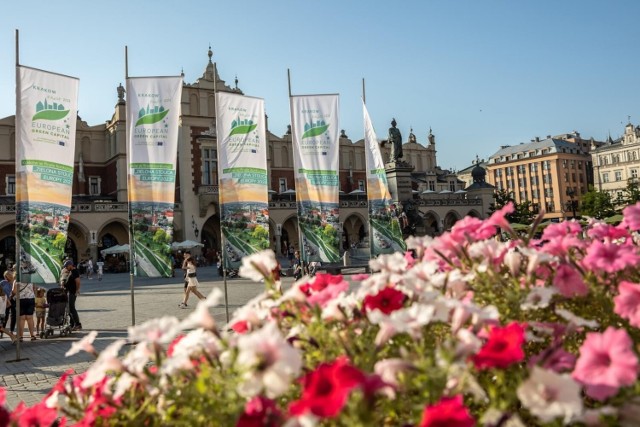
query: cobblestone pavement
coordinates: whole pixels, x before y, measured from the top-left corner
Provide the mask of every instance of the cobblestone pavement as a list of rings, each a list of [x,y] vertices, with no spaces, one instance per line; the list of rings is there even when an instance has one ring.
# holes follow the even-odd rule
[[[30,405],[40,401],[57,381],[61,374],[70,368],[82,374],[92,363],[92,356],[82,353],[69,357],[64,357],[72,343],[93,330],[99,331],[94,345],[99,352],[117,338],[126,338],[128,327],[132,325],[130,275],[124,274],[106,274],[103,280],[82,278],[81,294],[75,303],[84,329],[67,337],[60,337],[57,331],[52,338],[31,341],[27,338],[21,345],[21,360],[16,361],[16,348],[6,336],[0,340],[0,386],[7,389],[7,405],[13,409],[21,400]],[[188,309],[178,309],[183,293],[182,273],[177,269],[175,278],[134,278],[135,318],[137,325],[153,318],[169,314],[183,319],[197,305],[197,297],[190,296]],[[234,278],[227,281],[230,313],[263,290],[263,285],[243,279]],[[214,267],[198,268],[199,290],[206,296],[215,286],[224,291],[224,283]],[[213,314],[220,324],[227,323],[223,299],[222,304],[212,309]],[[284,285],[290,284],[293,279],[285,278]]]

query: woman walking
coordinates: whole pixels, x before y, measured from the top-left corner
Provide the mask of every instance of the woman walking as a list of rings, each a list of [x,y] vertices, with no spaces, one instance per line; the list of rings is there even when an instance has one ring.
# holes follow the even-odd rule
[[[186,261],[186,277],[187,285],[183,302],[178,306],[181,308],[187,308],[187,304],[190,293],[192,293],[201,300],[203,300],[206,298],[199,291],[197,287],[199,283],[197,278],[196,271],[196,267],[195,262],[192,257],[188,257]]]
[[[33,316],[35,309],[35,289],[33,283],[23,283],[15,281],[13,285],[13,295],[19,295],[19,301],[20,317],[18,320],[18,338],[22,341],[23,337],[24,325],[26,323],[29,329],[32,341],[36,340],[35,328]]]

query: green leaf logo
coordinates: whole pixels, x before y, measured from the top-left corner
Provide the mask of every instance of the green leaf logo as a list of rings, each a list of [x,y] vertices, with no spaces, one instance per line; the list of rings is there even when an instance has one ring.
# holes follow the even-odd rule
[[[136,122],[136,126],[143,125],[147,125],[156,123],[160,121],[167,115],[170,110],[165,110],[163,106],[156,106],[152,108],[148,105],[147,108],[142,108],[139,112],[138,119]]]
[[[59,120],[67,116],[70,110],[65,110],[64,105],[54,102],[50,104],[45,97],[44,103],[41,101],[36,104],[36,113],[31,120]]]
[[[257,128],[257,124],[250,120],[242,120],[238,119],[232,121],[231,130],[228,137],[235,135],[247,134]]]
[[[302,139],[318,136],[326,132],[329,127],[323,120],[316,121],[318,122],[305,123],[304,130],[302,137]]]

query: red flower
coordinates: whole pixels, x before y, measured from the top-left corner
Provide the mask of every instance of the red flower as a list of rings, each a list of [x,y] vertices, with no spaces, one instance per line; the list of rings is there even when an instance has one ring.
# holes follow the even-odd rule
[[[283,421],[281,413],[273,400],[260,396],[258,396],[249,401],[245,406],[245,410],[238,421],[235,427],[274,427],[282,425]]]
[[[426,406],[424,410],[422,419],[419,427],[473,427],[475,423],[468,410],[464,405],[462,395],[457,395],[450,398],[444,397],[434,405]]]
[[[251,327],[251,325],[249,321],[243,320],[241,320],[236,322],[230,326],[232,330],[234,330],[236,333],[243,334],[249,331]]]
[[[522,346],[525,339],[523,326],[515,322],[513,322],[505,327],[493,327],[490,331],[488,340],[478,353],[472,359],[477,369],[496,368],[505,368],[514,363],[522,361],[525,355]]]
[[[308,296],[313,292],[318,292],[323,290],[329,286],[332,285],[341,283],[344,280],[342,275],[334,275],[323,273],[317,273],[313,281],[300,285],[300,290]]]
[[[56,419],[58,415],[55,409],[47,407],[43,401],[31,407],[26,407],[25,402],[20,402],[11,415],[12,421],[17,422],[18,427],[50,426]]]
[[[370,311],[376,309],[387,315],[403,307],[406,296],[403,292],[397,290],[391,287],[387,287],[374,295],[369,295],[364,298],[363,305],[364,309]]]
[[[299,416],[309,412],[320,418],[329,418],[336,417],[347,402],[348,396],[352,389],[364,383],[366,377],[361,371],[351,365],[346,357],[340,357],[332,363],[322,363],[312,372],[302,377],[303,389],[301,398],[291,403],[289,409],[290,415]]]

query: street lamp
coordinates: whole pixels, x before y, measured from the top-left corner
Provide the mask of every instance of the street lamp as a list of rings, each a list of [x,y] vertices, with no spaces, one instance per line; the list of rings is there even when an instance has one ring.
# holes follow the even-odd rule
[[[569,207],[572,211],[574,220],[576,217],[576,204],[574,200],[575,192],[574,188],[568,187],[566,191],[567,196],[570,198]]]

